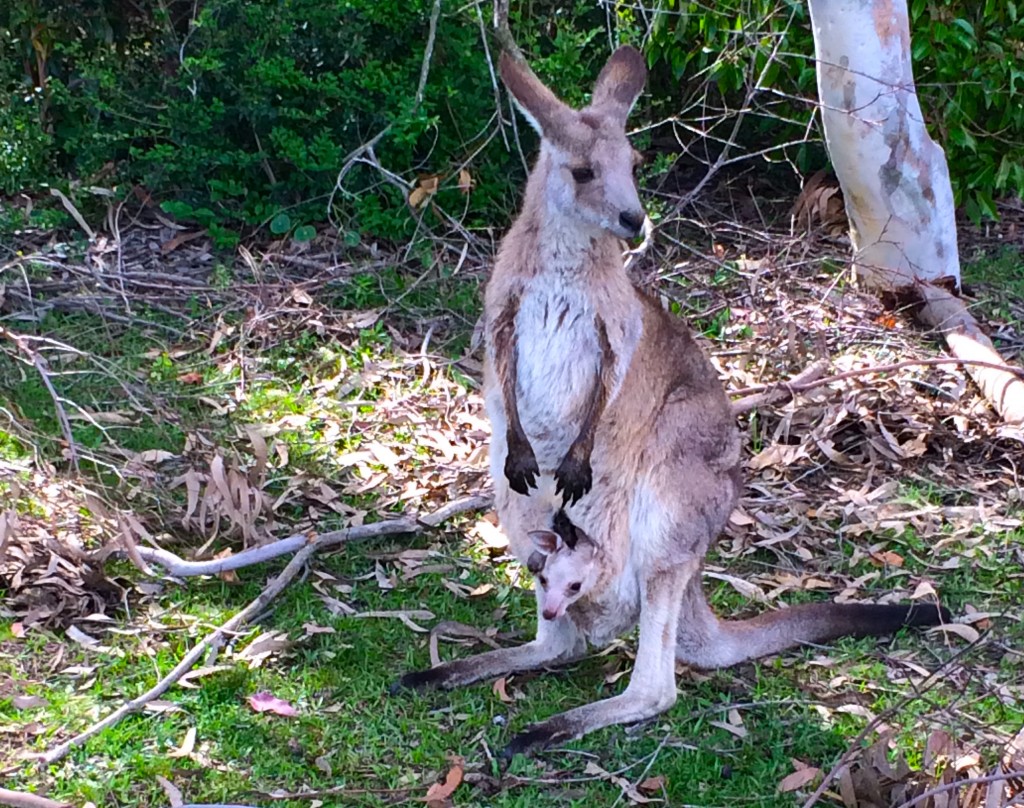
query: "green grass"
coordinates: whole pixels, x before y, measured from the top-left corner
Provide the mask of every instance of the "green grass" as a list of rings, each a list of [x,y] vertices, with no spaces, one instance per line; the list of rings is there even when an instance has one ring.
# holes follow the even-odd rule
[[[643,774],[666,777],[669,805],[790,806],[796,798],[775,791],[797,760],[828,769],[865,725],[864,716],[838,709],[853,704],[878,714],[889,708],[898,749],[917,762],[930,728],[949,725],[947,710],[967,708],[973,719],[1007,731],[1024,723],[1020,702],[1001,697],[993,682],[1020,687],[1022,659],[987,646],[919,700],[897,657],[934,669],[963,649],[962,641],[908,631],[892,639],[842,640],[829,649],[807,649],[722,672],[680,675],[678,704],[640,729],[610,728],[536,758],[513,760],[503,787],[495,790],[501,771],[491,756],[528,723],[621,691],[629,677],[606,681],[633,664],[623,649],[557,671],[516,676],[508,683],[509,705],[486,683],[449,693],[387,693],[401,672],[429,666],[428,639],[394,618],[356,619],[331,615],[316,586],[360,610],[428,609],[437,618],[530,635],[534,612],[532,594],[511,585],[511,568],[468,544],[459,523],[414,541],[433,550],[456,571],[424,574],[385,590],[372,575],[377,565],[402,572],[374,554],[404,547],[393,542],[354,546],[316,560],[315,573],[293,584],[253,628],[221,650],[217,663],[228,667],[166,694],[179,711],[131,716],[51,768],[18,759],[21,744],[36,752],[82,729],[155,683],[205,633],[247,605],[281,564],[241,570],[238,585],[212,578],[166,583],[156,595],[131,590],[128,611],[115,611],[117,633],[89,620],[75,623],[112,651],[85,650],[56,630],[33,629],[21,639],[0,611],[0,771],[8,788],[46,787],[51,797],[106,806],[166,806],[158,775],[174,782],[188,801],[266,804],[263,792],[344,786],[357,791],[325,799],[326,805],[376,805],[419,799],[458,755],[477,780],[456,792],[457,805],[516,806],[612,805],[621,794],[618,786],[585,773],[588,760],[635,782]],[[49,315],[34,331],[73,345],[88,355],[50,357],[59,394],[93,413],[129,412],[129,424],[73,422],[75,441],[101,459],[113,456],[114,446],[133,452],[159,448],[191,461],[214,445],[241,468],[251,468],[254,452],[243,430],[250,425],[273,426],[289,460],[268,470],[264,491],[273,499],[296,477],[324,480],[339,489],[355,478],[336,458],[365,446],[369,422],[384,426],[394,443],[415,448],[414,464],[426,458],[415,423],[389,419],[394,402],[432,394],[415,365],[401,366],[400,324],[439,322],[433,350],[450,359],[462,355],[478,306],[476,285],[431,268],[423,281],[392,271],[360,276],[329,293],[336,311],[392,307],[389,316],[342,339],[285,323],[268,339],[239,347],[237,330],[209,354],[210,334],[199,328],[173,343],[162,333],[110,325],[90,315]],[[732,575],[754,577],[797,562],[813,573],[847,578],[878,572],[865,591],[877,596],[927,577],[936,581],[947,604],[1001,613],[1024,602],[1024,578],[1012,566],[1013,550],[1024,538],[1019,529],[998,534],[968,533],[943,543],[909,530],[822,541],[805,565],[765,548],[730,559],[710,557]],[[0,353],[0,395],[20,422],[38,433],[30,439],[0,425],[0,459],[29,465],[33,441],[46,460],[61,462],[60,433],[52,401],[35,370]],[[88,480],[153,524],[198,544],[199,539],[170,524],[184,506],[184,490],[166,488],[173,474],[123,481],[100,465],[82,465]],[[258,633],[282,631],[296,643],[253,667],[237,656]],[[918,505],[969,504],[960,493],[916,481],[901,488],[902,501]],[[708,579],[709,598],[722,615],[757,611],[729,585]],[[725,308],[699,324],[711,337],[736,341],[750,336]],[[261,690],[287,700],[300,711],[295,718],[256,714],[245,700]],[[446,574],[467,585],[494,584],[489,593],[471,600],[456,598],[442,583]],[[310,504],[296,501],[280,510],[281,528],[312,521]],[[1024,647],[1020,625],[996,618],[993,628],[1007,647]],[[345,496],[346,505],[370,511],[389,488]],[[903,567],[879,566],[862,551],[869,545],[901,555]],[[42,517],[48,510],[26,489],[15,503],[20,512]],[[129,586],[141,578],[126,562],[112,562],[107,571]],[[323,530],[346,523],[344,516],[319,508],[314,525]],[[474,385],[453,366],[442,371],[460,396]],[[734,706],[742,719],[742,738],[718,726]],[[780,597],[785,604],[827,597],[821,592],[795,590]],[[440,422],[449,403],[443,396],[419,413]],[[21,711],[12,702],[19,695],[40,695],[46,705]],[[442,657],[462,656],[484,649],[443,643]],[[196,742],[189,756],[171,756],[193,728]],[[305,624],[334,628],[334,633],[306,634]],[[222,326],[238,329],[242,321],[225,313]],[[230,285],[230,269],[221,269],[219,284]],[[132,405],[123,384],[142,402]]]
[[[50,796],[107,805],[162,805],[157,774],[173,780],[192,801],[245,801],[252,792],[337,787],[395,789],[409,786],[420,797],[454,753],[485,774],[497,774],[482,746],[496,750],[526,723],[620,690],[625,680],[606,686],[604,669],[625,664],[621,657],[593,658],[558,673],[517,677],[508,688],[518,699],[508,706],[485,684],[450,693],[388,695],[387,688],[399,672],[428,665],[425,639],[396,620],[333,618],[308,582],[290,588],[264,623],[249,636],[270,628],[301,639],[305,622],[335,628],[336,634],[315,634],[251,671],[241,663],[201,680],[197,690],[174,689],[169,696],[182,710],[168,715],[130,717],[49,771],[56,784]],[[710,676],[705,682],[682,680],[678,705],[632,739],[623,728],[611,728],[569,745],[611,772],[630,765],[634,778],[657,752],[649,773],[667,777],[670,801],[704,805],[791,805],[793,798],[774,794],[774,785],[792,770],[791,757],[821,765],[836,758],[863,725],[863,718],[818,709],[851,701],[878,712],[902,700],[906,690],[886,683],[887,667],[877,655],[878,640],[841,641],[829,655],[836,668],[824,670],[792,664],[813,654],[798,653]],[[103,675],[54,675],[21,689],[48,699],[48,706],[22,714],[0,699],[0,725],[32,719],[63,734],[80,730],[125,699],[137,695],[174,664],[187,645],[184,633],[163,632],[161,636],[108,636],[103,641],[125,653],[118,657],[74,650],[64,664],[96,665]],[[436,575],[421,575],[407,585],[383,592],[374,580],[357,580],[374,569],[374,559],[356,552],[322,559],[316,566],[354,587],[345,598],[363,610],[430,608],[440,618],[487,626],[491,612],[501,604],[510,610],[502,625],[530,629],[533,601],[528,593],[512,589],[502,603],[490,595],[471,602],[452,598]],[[255,595],[269,570],[246,570],[243,586],[192,580],[186,588],[169,587],[149,608],[174,626],[219,623]],[[584,781],[558,787],[536,782],[493,794],[477,803],[498,806],[565,805],[565,789],[578,793],[580,804],[612,802],[619,790],[606,782]],[[535,760],[517,759],[508,772],[524,778],[580,777],[586,759],[555,752]],[[30,633],[20,653],[0,661],[0,673],[16,678],[27,659],[44,656],[61,638]],[[289,701],[301,711],[297,719],[255,714],[245,698],[263,689]],[[971,708],[1008,725],[1024,720],[1024,712],[989,695]],[[741,739],[709,723],[722,720],[732,704],[740,704],[746,737]],[[193,757],[170,758],[192,727],[197,731]],[[380,795],[349,795],[342,804],[379,804]],[[490,570],[474,565],[467,584],[494,579]],[[912,703],[900,713],[907,727],[924,706]],[[837,688],[824,687],[838,668],[847,680]],[[907,636],[895,641],[896,648],[915,648],[920,640]],[[461,557],[463,549],[454,539],[441,547]],[[32,745],[39,750],[52,738],[48,732]],[[901,740],[911,748],[920,740],[909,733]],[[14,781],[36,779],[29,768]],[[3,628],[0,640],[10,642],[9,627]]]

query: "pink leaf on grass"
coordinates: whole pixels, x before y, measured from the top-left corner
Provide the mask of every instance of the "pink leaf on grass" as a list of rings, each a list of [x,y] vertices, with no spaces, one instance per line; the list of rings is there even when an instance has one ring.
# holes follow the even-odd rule
[[[256,712],[270,712],[278,715],[291,717],[298,715],[298,711],[289,703],[282,699],[278,698],[267,692],[259,692],[247,698],[249,706]]]

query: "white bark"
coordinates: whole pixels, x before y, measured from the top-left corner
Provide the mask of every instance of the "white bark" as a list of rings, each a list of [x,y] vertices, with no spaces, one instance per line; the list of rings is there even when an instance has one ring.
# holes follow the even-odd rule
[[[910,53],[909,19],[905,0],[809,0],[816,55],[818,87],[827,148],[843,190],[855,249],[854,265],[859,277],[871,287],[897,292],[912,289],[917,281],[936,282],[959,289],[960,273],[953,198],[944,151],[928,135],[914,85]]]
[[[854,251],[853,264],[857,277],[867,285],[921,303],[919,318],[942,332],[953,356],[963,359],[1003,362],[956,294],[960,286],[960,270],[953,196],[944,151],[928,135],[914,84],[911,60],[909,18],[906,0],[809,0],[817,64],[817,77],[826,144],[843,191]],[[1024,425],[1024,382],[1017,371],[1002,363],[1007,370],[969,364],[967,368],[981,390],[1007,423]]]

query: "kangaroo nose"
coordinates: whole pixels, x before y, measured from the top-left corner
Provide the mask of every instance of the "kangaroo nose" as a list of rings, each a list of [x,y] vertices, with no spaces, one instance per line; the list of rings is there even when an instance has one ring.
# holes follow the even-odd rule
[[[556,609],[545,608],[542,612],[543,618],[547,620],[552,620],[556,617],[557,613]]]
[[[619,218],[619,222],[623,228],[627,229],[635,235],[639,234],[642,228],[645,216],[641,213],[629,212],[621,212]]]

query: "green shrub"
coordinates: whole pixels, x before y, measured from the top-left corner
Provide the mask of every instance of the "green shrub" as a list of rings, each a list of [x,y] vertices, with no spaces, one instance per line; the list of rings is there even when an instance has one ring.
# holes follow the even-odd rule
[[[972,218],[997,215],[993,198],[1010,193],[1024,193],[1024,16],[1018,16],[1018,3],[1001,0],[978,2],[930,2],[914,0],[910,6],[915,29],[912,44],[916,78],[923,108],[937,139],[946,150],[958,203],[964,204]]]
[[[46,110],[34,132],[54,142],[49,167],[26,161],[36,141],[17,139],[20,173],[11,173],[8,189],[54,174],[88,181],[114,163],[118,182],[142,185],[171,214],[207,227],[220,244],[231,244],[240,229],[267,227],[275,234],[309,238],[310,224],[323,222],[328,214],[351,237],[407,238],[415,228],[419,212],[410,212],[401,189],[379,167],[355,161],[337,192],[333,186],[347,155],[386,129],[372,153],[381,166],[410,183],[420,175],[441,175],[433,202],[473,226],[492,223],[497,209],[504,216],[521,177],[519,157],[496,136],[494,87],[483,49],[476,6],[443,3],[423,101],[415,99],[434,0],[205,0],[196,6],[191,0],[132,5],[138,11],[126,17],[124,4],[115,0],[87,0],[75,5],[43,0],[14,0],[14,8],[0,12],[0,24],[9,32],[0,64],[5,80],[46,86]],[[540,54],[539,70],[556,75],[560,88],[593,75],[586,53],[602,56],[594,25],[577,35],[578,16],[565,14],[561,4],[534,3],[531,11],[544,23],[522,41]],[[475,187],[469,196],[459,186],[459,169],[466,165]],[[581,0],[576,11],[603,21],[603,15]],[[25,76],[22,64],[43,65]],[[435,222],[433,204],[422,213]]]
[[[436,225],[440,208],[472,228],[508,221],[523,176],[522,162],[496,126],[494,85],[481,43],[480,18],[488,25],[488,11],[470,4],[443,3],[428,80],[420,104],[415,98],[434,0],[188,0],[125,4],[118,0],[8,0],[0,9],[0,190],[7,193],[51,183],[118,184],[122,193],[138,184],[174,216],[203,225],[222,246],[253,230],[304,240],[329,217],[353,244],[363,237],[408,239],[420,219]],[[630,2],[602,7],[590,1],[527,0],[513,4],[511,26],[538,73],[572,103],[583,102],[608,48],[606,9],[611,12],[618,39],[644,43],[653,69],[645,105],[653,119],[676,114],[698,100],[708,103],[697,112],[713,115],[716,107],[737,108],[755,77],[774,92],[761,92],[739,138],[752,150],[800,139],[811,119],[815,94],[812,43],[804,0],[723,0],[715,5],[661,0],[653,17]],[[1023,26],[1013,3],[912,0],[916,69],[925,110],[948,154],[957,198],[975,215],[993,213],[992,196],[1024,186]],[[395,178],[414,185],[419,177],[440,178],[432,203],[412,212]],[[371,155],[352,163],[340,189],[334,184],[347,155],[386,129]],[[808,170],[825,160],[820,144],[788,151]],[[459,188],[462,167],[473,177],[472,194]],[[527,155],[535,143],[528,127],[519,127]],[[714,131],[727,137],[731,120]]]
[[[911,0],[912,40],[915,75],[924,112],[934,136],[946,150],[956,199],[974,217],[995,216],[994,195],[1024,192],[1024,18],[1018,16],[1016,3],[1000,0]],[[740,136],[742,143],[758,149],[791,141],[809,120],[816,92],[813,60],[814,47],[806,5],[802,0],[726,0],[713,4],[664,0],[653,22],[647,55],[664,87],[675,81],[682,89],[681,109],[710,83],[725,107],[736,108],[744,99],[747,87],[763,73],[763,87],[777,92],[762,94],[752,119]],[[808,99],[805,105],[796,100],[779,105],[779,98]],[[769,65],[769,57],[777,45],[776,59]]]

